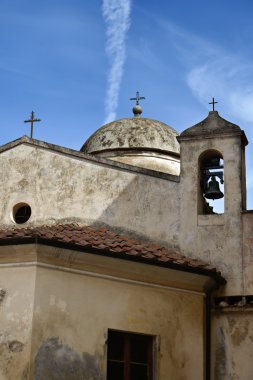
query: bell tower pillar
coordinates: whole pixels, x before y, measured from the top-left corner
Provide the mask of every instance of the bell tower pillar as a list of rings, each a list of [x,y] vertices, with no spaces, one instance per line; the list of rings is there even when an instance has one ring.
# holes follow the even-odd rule
[[[206,119],[182,132],[178,139],[180,144],[181,158],[180,191],[180,249],[186,255],[202,259],[219,268],[228,282],[225,291],[227,295],[243,294],[242,257],[242,212],[246,207],[245,161],[244,157],[245,147],[248,142],[244,132],[236,125],[220,117],[217,111],[211,111]]]

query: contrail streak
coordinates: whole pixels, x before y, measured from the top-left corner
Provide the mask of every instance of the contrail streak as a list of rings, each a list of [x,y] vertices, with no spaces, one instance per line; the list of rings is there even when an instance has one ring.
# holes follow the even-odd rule
[[[126,35],[130,25],[130,20],[131,0],[103,0],[103,15],[106,25],[106,32],[107,38],[106,47],[106,51],[109,57],[110,63],[108,78],[107,90],[105,102],[105,112],[106,116],[105,121],[106,123],[116,119],[116,111],[118,104],[118,100],[121,81],[123,73],[123,68],[126,57],[126,49],[125,45]]]

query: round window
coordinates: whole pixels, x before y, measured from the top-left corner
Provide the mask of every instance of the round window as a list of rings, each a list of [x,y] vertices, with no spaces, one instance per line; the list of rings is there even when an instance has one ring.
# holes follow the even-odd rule
[[[31,216],[31,208],[28,204],[24,203],[20,203],[16,205],[15,205],[13,209],[13,217],[14,221],[18,224],[22,224],[28,221]]]

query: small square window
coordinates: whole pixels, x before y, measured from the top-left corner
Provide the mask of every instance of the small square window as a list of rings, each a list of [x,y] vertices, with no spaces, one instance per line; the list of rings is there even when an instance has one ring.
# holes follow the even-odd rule
[[[129,333],[111,330],[108,330],[108,344],[107,367],[107,380],[153,380],[153,336],[141,334]]]

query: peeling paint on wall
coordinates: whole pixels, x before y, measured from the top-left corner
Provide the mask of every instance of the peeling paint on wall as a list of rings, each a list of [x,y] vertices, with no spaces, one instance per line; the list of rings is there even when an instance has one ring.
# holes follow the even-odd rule
[[[88,353],[84,353],[80,354],[70,347],[59,342],[59,337],[51,337],[40,346],[35,359],[35,363],[34,376],[35,380],[88,380],[102,380],[103,378],[100,367],[100,357],[97,355],[92,355]]]
[[[5,296],[6,292],[7,291],[2,288],[0,288],[0,304],[2,302]]]
[[[217,339],[215,367],[215,378],[216,380],[220,380],[225,379],[226,373],[226,356],[225,339],[224,332],[222,328],[218,328],[217,333]]]
[[[15,340],[8,342],[8,345],[9,351],[14,352],[21,352],[23,350],[24,346],[24,344],[22,342]]]
[[[252,343],[253,330],[252,315],[252,309],[248,308],[248,310],[238,309],[234,308],[234,310],[222,311],[224,312],[219,311],[214,320],[214,329],[216,332],[216,336],[213,340],[214,347],[216,345],[215,354],[215,370],[212,379],[217,380],[248,380],[252,379],[252,364],[253,360]]]

